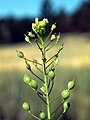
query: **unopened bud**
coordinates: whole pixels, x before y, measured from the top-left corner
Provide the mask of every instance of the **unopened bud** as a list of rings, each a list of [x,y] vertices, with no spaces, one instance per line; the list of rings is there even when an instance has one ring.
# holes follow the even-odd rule
[[[29,43],[30,43],[30,41],[29,37],[25,35],[25,41]]]
[[[51,36],[51,40],[52,42],[55,38],[56,40],[56,36],[54,34]]]
[[[51,32],[52,31],[56,28],[56,24],[53,24],[51,28]]]
[[[32,32],[28,32],[28,36],[32,37],[31,38],[35,37],[34,33],[33,35]]]
[[[38,22],[38,18],[35,18],[35,24],[38,25],[39,21]]]

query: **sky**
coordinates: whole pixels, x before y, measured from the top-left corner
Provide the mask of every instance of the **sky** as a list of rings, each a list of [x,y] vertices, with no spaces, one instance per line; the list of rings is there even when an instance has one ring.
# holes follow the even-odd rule
[[[0,0],[0,18],[11,16],[22,18],[20,17],[38,17],[40,15],[41,11],[41,7],[42,3],[44,0]],[[64,10],[67,14],[71,14],[78,9],[83,2],[87,0],[50,0],[51,2],[52,7],[53,11],[57,12],[61,10],[59,9],[64,9]]]

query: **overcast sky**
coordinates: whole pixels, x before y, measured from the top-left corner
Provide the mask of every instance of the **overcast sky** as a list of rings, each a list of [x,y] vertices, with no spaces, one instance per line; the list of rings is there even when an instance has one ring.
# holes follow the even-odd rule
[[[38,17],[39,14],[40,16],[40,11],[42,3],[44,0],[0,0],[0,18],[8,16],[11,16],[20,17],[18,18],[27,16],[30,17]],[[64,9],[68,14],[72,14],[76,9],[78,9],[83,2],[84,1],[86,0],[50,0],[52,3],[52,7],[55,12],[57,12],[61,9],[64,8]]]

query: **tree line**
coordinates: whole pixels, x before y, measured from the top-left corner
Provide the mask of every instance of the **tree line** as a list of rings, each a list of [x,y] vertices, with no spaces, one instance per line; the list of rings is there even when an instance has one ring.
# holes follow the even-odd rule
[[[45,0],[42,5],[41,11],[42,11],[41,15],[39,17],[41,20],[43,17],[47,17],[49,19],[50,23],[51,24],[56,22],[57,23],[57,27],[56,32],[66,33],[73,32],[71,33],[80,32],[90,32],[90,1],[84,2],[81,6],[76,12],[71,15],[66,14],[63,10],[59,12],[55,15],[52,10],[51,8],[51,4],[50,4],[49,0]],[[34,19],[32,18],[28,18],[18,19],[11,17],[6,18],[0,19],[0,44],[5,43],[13,43],[22,42],[24,38],[24,34],[28,33],[27,32],[27,31],[31,31],[31,25]]]

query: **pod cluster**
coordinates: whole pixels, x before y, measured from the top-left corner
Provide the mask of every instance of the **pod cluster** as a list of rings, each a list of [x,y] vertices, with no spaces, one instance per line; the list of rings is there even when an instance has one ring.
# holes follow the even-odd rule
[[[74,88],[75,84],[74,80],[70,80],[72,81],[69,81],[67,87],[68,85],[68,89],[63,90],[61,93],[62,98],[63,108],[64,109],[63,112],[64,113],[67,111],[70,106],[70,103],[68,99],[70,96],[70,90],[72,90]]]
[[[29,85],[32,89],[37,90],[38,86],[38,85],[37,81],[31,78],[27,75],[24,75],[23,79],[25,83]]]

